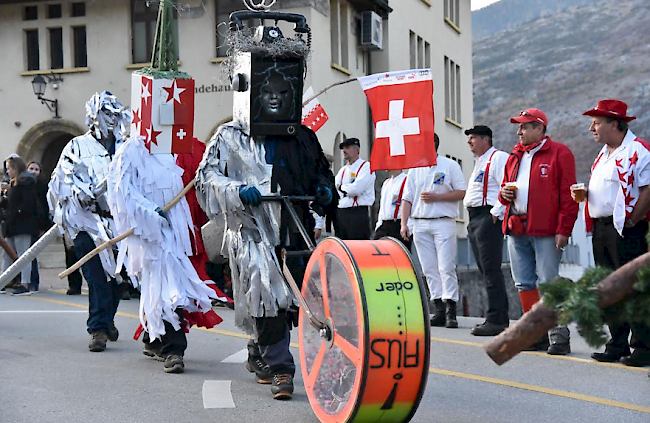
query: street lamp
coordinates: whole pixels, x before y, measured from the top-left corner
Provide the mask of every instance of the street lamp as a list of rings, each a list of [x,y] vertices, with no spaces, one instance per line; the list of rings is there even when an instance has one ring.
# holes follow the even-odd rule
[[[47,75],[44,77],[40,75],[36,75],[32,81],[32,84],[34,93],[41,102],[47,106],[49,110],[55,114],[54,118],[60,118],[58,111],[58,100],[56,99],[54,100],[43,98],[47,85],[48,81],[53,83],[53,85],[62,82],[62,78],[59,76],[53,76],[51,77]]]

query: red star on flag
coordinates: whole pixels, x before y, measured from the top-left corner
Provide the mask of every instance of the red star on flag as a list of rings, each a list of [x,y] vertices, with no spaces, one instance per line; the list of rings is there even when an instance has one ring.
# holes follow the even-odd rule
[[[138,126],[141,122],[140,114],[140,110],[138,109],[136,109],[135,111],[134,109],[132,123],[136,126],[136,130],[138,131],[139,134],[139,126]]]
[[[146,129],[147,135],[145,142],[145,146],[146,146],[148,150],[150,150],[152,142],[158,146],[157,137],[160,133],[161,135],[162,131],[155,131],[155,129],[153,129],[153,124],[152,127]]]
[[[168,96],[166,100],[166,102],[172,101],[172,99],[180,104],[182,104],[182,103],[180,99],[180,94],[181,94],[187,89],[183,88],[179,88],[176,83],[175,79],[170,87],[163,87],[163,89],[167,92]]]
[[[621,172],[618,170],[617,169],[619,180],[622,182],[626,182],[626,176],[627,172]]]
[[[625,201],[626,205],[630,205],[634,198],[629,191],[625,196]]]
[[[633,185],[635,179],[634,176],[634,172],[631,172],[628,178],[627,183],[629,185]]]

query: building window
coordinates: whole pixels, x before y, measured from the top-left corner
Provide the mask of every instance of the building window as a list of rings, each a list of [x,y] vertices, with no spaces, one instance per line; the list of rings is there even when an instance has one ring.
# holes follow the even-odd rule
[[[330,0],[330,21],[331,43],[331,62],[348,70],[349,64],[349,45],[350,9],[347,3],[343,0]]]
[[[86,15],[85,3],[81,2],[76,2],[78,3],[71,3],[71,17],[82,17]]]
[[[25,6],[23,12],[23,20],[28,21],[33,20],[37,20],[38,18],[38,7],[36,6]]]
[[[444,0],[444,13],[445,19],[456,27],[456,29],[460,28],[460,0]]]
[[[446,118],[460,124],[461,122],[461,88],[460,67],[456,63],[445,56],[444,60],[445,82],[445,114]]]
[[[63,69],[63,51],[62,28],[49,28],[50,62],[50,69]]]
[[[79,26],[77,27],[72,27],[73,37],[73,43],[74,65],[75,68],[83,67],[87,67],[87,55],[86,32],[86,26]]]
[[[431,64],[430,57],[430,44],[412,31],[410,31],[409,42],[410,40],[410,69],[419,69],[430,68]]]
[[[150,0],[131,0],[132,20],[132,57],[133,63],[147,63],[151,61],[158,13],[158,2],[153,2]],[[177,11],[174,10],[172,27],[178,39],[178,18]]]
[[[25,31],[25,44],[27,67],[27,71],[37,70],[41,69],[39,63],[40,59],[39,54],[39,38],[38,29],[30,29]]]
[[[229,32],[230,13],[244,9],[243,4],[241,0],[215,0],[216,20],[216,57],[227,57],[228,53],[227,36]],[[251,28],[255,25],[254,19],[252,19],[247,22],[248,27]]]
[[[47,17],[48,19],[52,19],[61,18],[62,16],[62,9],[61,4],[52,4],[47,6],[48,14],[47,12]]]

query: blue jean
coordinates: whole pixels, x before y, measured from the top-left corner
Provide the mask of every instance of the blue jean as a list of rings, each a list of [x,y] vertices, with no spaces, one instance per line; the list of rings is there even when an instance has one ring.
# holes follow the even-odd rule
[[[109,279],[102,266],[100,256],[96,255],[82,266],[82,271],[88,285],[89,291],[89,316],[87,322],[87,329],[89,333],[97,331],[107,333],[114,323],[114,317],[118,307],[122,292],[122,288],[114,278]],[[80,232],[74,240],[74,247],[79,257],[83,257],[95,248],[95,244],[87,232]]]
[[[555,239],[553,236],[548,237],[518,236],[509,235],[507,242],[511,265],[511,270],[515,285],[518,291],[526,291],[536,289],[540,284],[554,280],[559,275],[559,267],[562,251],[556,248]]]

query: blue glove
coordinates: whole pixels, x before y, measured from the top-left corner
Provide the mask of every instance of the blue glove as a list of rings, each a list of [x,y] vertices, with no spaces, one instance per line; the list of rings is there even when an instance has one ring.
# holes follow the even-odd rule
[[[320,205],[327,206],[332,202],[333,196],[332,192],[330,188],[324,185],[318,185],[316,189],[315,199]]]
[[[261,203],[261,194],[258,189],[254,186],[241,186],[239,189],[239,196],[241,200],[244,205],[248,205],[259,206]]]
[[[155,212],[156,212],[169,223],[169,218],[167,214],[159,207],[158,206],[155,210]]]

